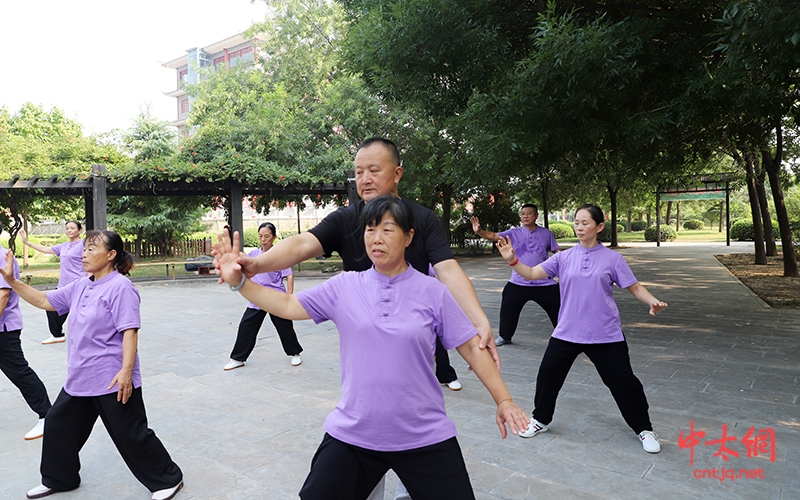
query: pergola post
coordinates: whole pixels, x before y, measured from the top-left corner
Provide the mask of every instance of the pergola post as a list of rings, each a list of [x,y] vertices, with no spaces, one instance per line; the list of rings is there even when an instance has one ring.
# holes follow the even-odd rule
[[[92,167],[91,181],[92,185],[91,190],[91,201],[87,194],[86,201],[86,205],[87,229],[99,230],[103,230],[107,229],[107,212],[106,173],[106,166],[102,164],[94,164]]]
[[[229,201],[230,199],[229,225],[231,232],[231,236],[233,231],[238,231],[240,235],[240,250],[243,250],[244,246],[243,221],[243,210],[242,197],[243,199],[242,185],[238,182],[231,182]]]
[[[355,170],[347,170],[347,184],[346,182],[349,205],[352,205],[358,202],[359,200],[355,178]]]

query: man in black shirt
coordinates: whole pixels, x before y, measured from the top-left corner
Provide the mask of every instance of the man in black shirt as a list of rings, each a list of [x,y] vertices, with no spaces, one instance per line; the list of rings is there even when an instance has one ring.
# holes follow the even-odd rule
[[[374,137],[366,140],[359,145],[355,160],[355,169],[357,189],[362,200],[351,206],[343,207],[327,216],[320,224],[308,231],[279,242],[269,251],[253,259],[242,253],[238,261],[247,277],[260,273],[288,268],[307,259],[337,251],[343,260],[344,270],[365,270],[372,266],[367,255],[359,219],[365,203],[382,194],[392,194],[399,197],[397,188],[403,172],[397,148],[393,142],[386,139]],[[445,233],[435,214],[430,210],[406,199],[414,214],[415,236],[406,252],[406,258],[413,267],[423,273],[428,274],[428,264],[432,265],[437,278],[444,283],[479,333],[481,348],[488,348],[499,369],[500,364],[489,321],[481,307],[472,283],[454,258]],[[450,377],[456,382],[455,372],[449,365],[449,361],[440,369],[440,356],[437,348],[437,378]],[[456,390],[460,389],[460,383],[455,384],[451,383],[450,388]]]

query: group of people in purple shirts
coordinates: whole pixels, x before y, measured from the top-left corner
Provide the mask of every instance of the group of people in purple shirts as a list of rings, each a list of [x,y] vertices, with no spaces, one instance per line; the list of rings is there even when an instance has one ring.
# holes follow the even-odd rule
[[[508,430],[524,438],[548,431],[555,408],[555,401],[574,360],[581,352],[589,356],[646,452],[660,452],[642,385],[633,373],[618,310],[611,294],[614,283],[628,290],[655,313],[666,307],[637,281],[623,257],[599,243],[597,236],[604,226],[604,215],[598,207],[585,204],[575,212],[575,229],[579,244],[562,252],[549,230],[536,225],[537,207],[524,204],[521,213],[522,227],[499,233],[483,231],[477,218],[471,219],[475,233],[493,241],[514,271],[502,297],[499,337],[496,342],[471,282],[455,260],[437,216],[428,209],[399,197],[397,188],[403,172],[397,148],[390,140],[375,137],[360,143],[355,160],[356,184],[361,201],[333,212],[313,229],[275,244],[276,228],[267,222],[258,229],[261,248],[244,255],[238,233],[220,235],[214,251],[216,272],[229,287],[249,300],[226,371],[243,366],[253,349],[259,328],[268,313],[294,366],[299,365],[302,350],[291,322],[295,320],[333,321],[339,333],[342,397],[323,425],[325,432],[299,495],[303,499],[383,499],[383,476],[391,468],[402,480],[395,498],[434,499],[470,499],[475,498],[453,424],[446,414],[441,386],[457,380],[446,350],[457,349],[497,403],[496,422],[504,439]],[[12,254],[5,255],[0,292],[8,290],[36,306],[62,314],[70,310],[67,382],[46,417],[42,462],[42,484],[27,493],[31,499],[78,487],[77,454],[99,415],[132,472],[160,500],[172,498],[183,485],[183,475],[146,422],[135,344],[139,323],[139,297],[134,286],[123,275],[130,265],[116,233],[105,231],[87,234],[83,269],[92,275],[45,294],[20,283]],[[555,328],[539,368],[532,417],[515,404],[501,377],[496,345],[511,344],[523,306],[532,300],[543,306]],[[312,288],[294,294],[289,272],[294,263],[336,251],[342,257],[344,272]],[[101,345],[108,355],[97,362]]]

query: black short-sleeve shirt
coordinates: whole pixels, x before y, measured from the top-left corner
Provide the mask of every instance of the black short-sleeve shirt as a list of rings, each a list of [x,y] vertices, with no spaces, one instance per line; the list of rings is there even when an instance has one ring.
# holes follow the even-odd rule
[[[372,263],[367,254],[360,219],[366,202],[362,200],[355,204],[341,208],[325,217],[318,225],[309,230],[320,242],[327,257],[335,250],[341,256],[344,271],[363,271],[372,268]],[[447,237],[439,220],[434,212],[410,200],[402,200],[412,211],[414,220],[413,225],[415,232],[412,242],[406,250],[405,257],[412,267],[424,274],[428,274],[428,266],[437,264],[442,261],[454,258]]]

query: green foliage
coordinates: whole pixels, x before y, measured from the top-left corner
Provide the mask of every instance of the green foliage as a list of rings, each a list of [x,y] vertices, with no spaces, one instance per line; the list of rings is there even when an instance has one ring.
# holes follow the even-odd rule
[[[642,220],[635,220],[631,222],[631,231],[636,232],[640,231],[644,231],[648,226],[646,221]]]
[[[697,230],[704,229],[705,223],[701,220],[692,219],[694,220],[686,220],[683,224],[683,228],[689,230]]]
[[[668,242],[673,241],[677,238],[677,234],[675,230],[671,226],[665,225],[661,225],[660,238],[660,242]],[[657,226],[653,225],[645,229],[644,237],[646,241],[655,242],[657,237],[658,233],[656,229]]]
[[[549,222],[549,229],[553,234],[556,239],[572,238],[575,237],[575,234],[573,226],[569,224],[563,223]]]
[[[20,240],[18,238],[14,249],[14,256],[19,259],[22,259],[23,255],[22,250],[23,246]],[[9,249],[9,236],[4,234],[3,236],[0,236],[0,245],[5,249]],[[28,257],[31,258],[35,255],[35,250],[28,246]],[[37,243],[36,238],[28,238],[32,242]]]
[[[130,130],[123,137],[124,145],[127,152],[131,154],[136,162],[140,163],[147,160],[171,157],[177,150],[177,136],[175,128],[170,122],[158,119],[149,114],[149,108],[147,112],[142,112],[134,119],[134,123]]]
[[[243,246],[251,248],[260,248],[260,245],[258,237],[258,228],[246,228],[243,232]]]
[[[741,219],[732,224],[730,233],[732,239],[740,241],[753,241],[755,233],[752,219]],[[780,234],[778,221],[773,220],[771,221],[774,234],[778,239]]]
[[[598,235],[598,240],[602,242],[612,242],[612,228],[610,223],[606,223],[602,231]],[[625,226],[621,224],[617,224],[617,234],[624,232]]]

